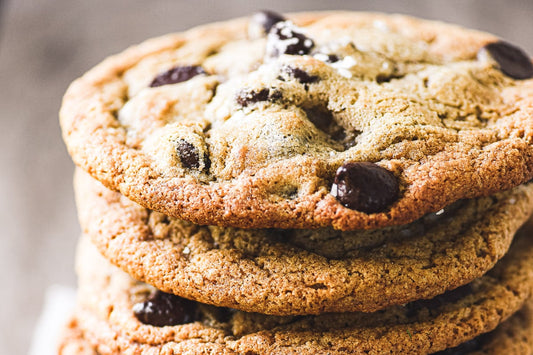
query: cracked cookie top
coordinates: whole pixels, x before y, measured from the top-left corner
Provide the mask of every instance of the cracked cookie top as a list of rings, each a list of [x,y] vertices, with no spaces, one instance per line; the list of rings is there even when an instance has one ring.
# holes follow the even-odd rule
[[[71,85],[65,95],[60,114],[64,139],[75,163],[108,186],[148,208],[197,223],[248,228],[312,228],[330,226],[342,230],[367,229],[407,223],[462,198],[483,196],[518,185],[533,178],[533,80],[533,66],[524,51],[491,35],[444,24],[395,15],[343,12],[311,13],[284,16],[264,11],[251,17],[206,26],[153,39],[105,60]]]

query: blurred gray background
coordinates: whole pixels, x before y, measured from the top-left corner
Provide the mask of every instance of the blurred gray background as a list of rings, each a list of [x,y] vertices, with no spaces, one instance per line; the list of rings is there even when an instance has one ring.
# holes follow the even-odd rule
[[[372,0],[347,1],[331,0],[289,1],[285,0],[251,1],[90,0],[0,0],[0,109],[2,128],[0,132],[0,205],[1,233],[0,256],[3,290],[0,294],[0,354],[23,354],[27,352],[35,322],[41,312],[45,289],[52,284],[76,285],[73,267],[73,253],[79,233],[71,183],[73,166],[62,143],[57,117],[62,95],[71,81],[107,56],[147,38],[209,22],[250,14],[259,9],[271,9],[282,12],[290,11],[330,9],[346,9],[394,12],[457,23],[497,34],[533,54],[533,0],[441,0],[396,1]]]

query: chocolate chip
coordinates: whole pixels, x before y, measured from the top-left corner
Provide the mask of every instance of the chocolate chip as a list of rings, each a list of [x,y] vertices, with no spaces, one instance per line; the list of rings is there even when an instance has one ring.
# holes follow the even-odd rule
[[[149,87],[157,87],[170,84],[174,84],[186,81],[198,75],[202,74],[206,74],[205,70],[200,66],[179,66],[172,68],[165,72],[161,73],[154,78]]]
[[[282,95],[280,91],[276,90],[272,90],[267,88],[262,89],[258,90],[249,89],[245,89],[238,93],[236,97],[236,101],[240,106],[245,107],[258,102],[267,101],[275,101],[281,99]]]
[[[238,104],[244,107],[254,103],[268,100],[269,93],[269,89],[264,88],[258,91],[250,90],[243,90],[238,94],[236,99]]]
[[[374,213],[382,211],[398,197],[399,191],[399,185],[394,175],[388,170],[370,162],[358,162],[354,163],[347,163],[338,168],[332,185],[331,194],[343,205],[348,208],[367,213]]]
[[[268,36],[267,45],[267,55],[271,57],[276,57],[282,54],[297,55],[302,55],[309,54],[314,45],[314,41],[306,36],[293,24],[289,21],[283,21],[275,24],[271,29]]]
[[[191,168],[198,169],[200,165],[199,155],[197,148],[192,144],[184,140],[180,139],[177,142],[176,150],[180,159],[182,165],[186,168],[193,169]]]
[[[397,74],[388,74],[390,75],[382,74],[378,74],[376,78],[376,82],[379,84],[389,82],[394,79],[400,79],[404,77],[405,77],[405,75]]]
[[[261,28],[261,29],[264,34],[268,33],[273,26],[277,23],[285,20],[285,18],[281,15],[272,11],[267,10],[263,10],[254,14],[252,17],[252,22],[256,25]]]
[[[133,307],[133,313],[140,322],[158,327],[191,323],[195,321],[197,317],[196,306],[195,302],[170,294],[160,291],[156,291],[147,301],[136,303]]]
[[[478,53],[478,59],[482,59],[487,55],[497,62],[501,71],[508,76],[515,79],[527,79],[533,77],[533,65],[530,58],[522,49],[504,41],[498,41],[485,45]]]
[[[282,69],[291,77],[297,79],[300,83],[304,84],[308,84],[315,83],[319,81],[319,77],[314,75],[311,75],[299,68],[294,67],[290,66],[286,66]]]
[[[332,63],[338,62],[340,59],[338,55],[332,54],[328,54],[327,57],[327,62]]]

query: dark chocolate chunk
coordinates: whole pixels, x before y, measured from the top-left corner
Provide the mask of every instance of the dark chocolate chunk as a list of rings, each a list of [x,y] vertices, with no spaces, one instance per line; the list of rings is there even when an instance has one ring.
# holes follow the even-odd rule
[[[170,84],[174,84],[186,81],[198,75],[202,74],[206,74],[205,70],[200,66],[179,66],[172,68],[165,72],[161,73],[154,78],[149,87],[157,87]]]
[[[391,74],[387,75],[383,74],[378,74],[376,78],[376,82],[379,84],[389,82],[394,79],[400,79],[404,77],[405,77],[405,75],[395,74]]]
[[[254,14],[252,17],[252,21],[261,28],[264,33],[268,33],[273,26],[277,23],[285,20],[285,18],[281,15],[272,11],[267,10],[263,10]]]
[[[334,63],[339,61],[340,59],[338,55],[332,54],[328,54],[327,57],[329,58],[326,60],[330,63]]]
[[[300,83],[304,84],[308,84],[315,83],[319,81],[319,77],[314,75],[311,75],[299,68],[294,67],[290,66],[286,66],[282,69],[291,77],[297,79]]]
[[[280,91],[276,90],[272,90],[267,88],[262,89],[258,90],[249,89],[245,89],[238,93],[236,97],[236,101],[240,106],[245,107],[258,102],[267,101],[275,101],[281,99],[282,95]]]
[[[504,41],[497,41],[486,45],[479,51],[478,58],[482,58],[483,56],[488,55],[497,62],[501,71],[508,76],[515,79],[528,79],[533,77],[533,65],[530,58],[522,49]]]
[[[314,41],[306,36],[301,32],[300,32],[296,26],[289,21],[283,21],[275,24],[271,29],[268,36],[267,47],[267,54],[271,57],[276,57],[282,54],[297,55],[302,55],[309,54],[314,45]]]
[[[176,150],[180,159],[182,165],[186,168],[193,169],[191,168],[198,169],[200,165],[199,155],[197,148],[192,144],[184,140],[180,139],[177,142]]]
[[[133,307],[133,312],[137,319],[143,323],[159,327],[191,323],[197,320],[197,316],[196,303],[192,301],[170,294],[160,291],[156,291],[150,298],[143,302],[136,303]]]
[[[249,105],[254,103],[268,100],[270,89],[264,88],[258,91],[250,90],[244,90],[239,93],[236,98],[237,103],[242,107],[246,107]]]
[[[399,185],[394,175],[388,170],[370,162],[357,162],[353,163],[347,163],[338,168],[332,185],[331,194],[343,205],[348,208],[367,213],[374,213],[382,211],[398,197],[399,191]]]

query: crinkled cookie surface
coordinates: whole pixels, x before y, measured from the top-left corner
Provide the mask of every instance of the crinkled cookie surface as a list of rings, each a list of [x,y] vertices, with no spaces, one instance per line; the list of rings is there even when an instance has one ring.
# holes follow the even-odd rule
[[[522,51],[490,35],[445,24],[398,16],[343,12],[288,14],[288,22],[269,14],[214,24],[148,41],[104,61],[72,84],[66,93],[60,115],[64,138],[75,163],[109,187],[119,191],[144,206],[194,223],[252,228],[310,228],[329,226],[339,229],[365,229],[407,223],[460,199],[486,195],[521,184],[533,178],[533,87],[531,63]]]
[[[82,239],[77,262],[79,281],[77,320],[72,324],[94,349],[102,354],[294,354],[428,354],[461,344],[494,329],[525,305],[531,297],[533,254],[531,235],[523,235],[511,249],[510,253],[487,274],[467,285],[432,299],[419,301],[373,313],[331,313],[314,316],[280,317],[238,311],[199,304],[170,295],[163,295],[147,285],[138,282],[105,261],[87,239]]]
[[[499,326],[493,331],[481,335],[454,348],[450,348],[434,354],[436,355],[499,355],[503,353],[510,355],[524,355],[533,353],[533,306],[531,302]],[[76,315],[69,321],[60,341],[59,354],[64,355],[99,355],[98,349],[99,345],[90,333],[82,330],[82,315]],[[209,346],[205,346],[204,352],[215,351],[221,351],[221,348],[209,349]],[[197,347],[196,353],[199,353],[201,347]]]
[[[465,284],[485,274],[507,252],[516,231],[527,220],[533,209],[533,183],[483,198],[467,200],[406,225],[379,229],[342,232],[326,228],[310,230],[248,229],[196,225],[143,208],[116,192],[111,191],[78,169],[75,180],[76,199],[81,228],[107,259],[137,279],[148,283],[164,291],[204,303],[247,311],[278,315],[297,315],[355,311],[374,312],[389,306],[432,297]]]

